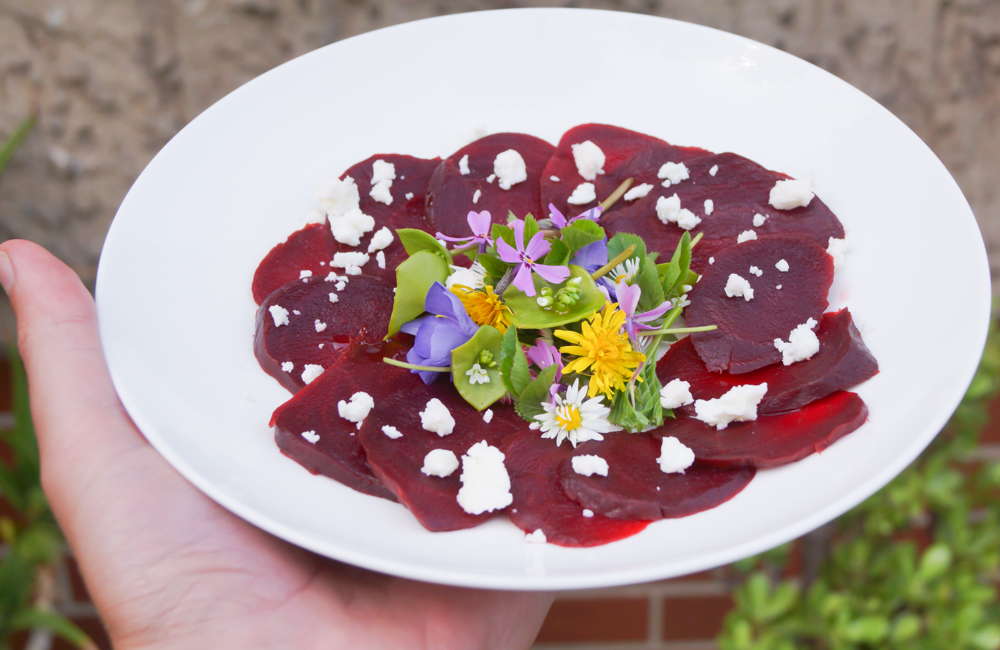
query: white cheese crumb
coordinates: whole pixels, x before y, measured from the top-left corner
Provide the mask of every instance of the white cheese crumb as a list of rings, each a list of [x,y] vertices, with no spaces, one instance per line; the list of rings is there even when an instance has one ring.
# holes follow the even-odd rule
[[[785,259],[781,259],[775,264],[775,268],[781,272],[788,272],[790,267],[788,263]]]
[[[393,197],[391,193],[392,180],[385,180],[374,184],[369,194],[375,201],[383,203],[387,205],[391,205],[393,201]]]
[[[483,415],[483,421],[488,424],[492,421],[494,413],[491,409],[487,409]]]
[[[460,479],[463,485],[457,496],[457,501],[465,512],[476,515],[489,511],[503,509],[512,503],[513,498],[510,492],[510,479],[504,464],[505,455],[498,449],[489,445],[485,440],[473,445],[462,458],[462,472]]]
[[[695,404],[696,418],[721,430],[726,428],[730,422],[757,420],[757,407],[767,390],[767,384],[763,383],[759,385],[740,385],[733,388],[719,398],[707,400],[697,400]]]
[[[778,209],[787,210],[807,206],[814,196],[809,180],[779,180],[770,191],[769,204]]]
[[[477,204],[479,199],[480,199],[482,193],[480,189],[476,189],[476,190],[473,195],[473,199],[472,200],[474,204]]]
[[[679,473],[684,474],[684,470],[691,466],[695,459],[695,454],[691,449],[682,443],[675,437],[664,437],[661,442],[661,452],[657,461],[662,472],[666,474],[675,473]]]
[[[496,178],[497,177],[496,174],[492,174],[487,177],[487,183],[492,183]]]
[[[663,180],[662,187],[669,187],[689,178],[689,171],[684,163],[680,163],[666,162],[659,170],[657,176]]]
[[[339,217],[358,207],[360,199],[358,187],[352,177],[348,176],[343,179],[335,178],[320,185],[316,192],[315,198],[332,218]]]
[[[779,338],[774,339],[775,348],[782,353],[783,365],[788,366],[796,362],[806,360],[810,358],[819,351],[820,343],[814,329],[817,325],[817,321],[810,317],[804,324],[800,324],[791,331],[788,342],[786,342]]]
[[[782,288],[782,285],[778,284],[780,285],[776,285],[776,289],[779,290],[783,289]]]
[[[704,211],[706,216],[710,216],[714,210],[714,201],[711,199],[706,199],[704,203]]]
[[[653,188],[652,184],[644,183],[632,188],[625,193],[623,198],[627,201],[632,201],[647,196]]]
[[[844,255],[847,249],[846,243],[846,239],[837,239],[830,236],[828,244],[827,252],[833,259],[835,269],[840,267],[844,260]]]
[[[346,277],[345,279],[338,281],[335,285],[335,289],[338,291],[343,291],[346,286]]]
[[[571,148],[578,173],[587,181],[592,181],[596,180],[597,175],[604,173],[603,167],[606,161],[605,154],[596,144],[589,140],[580,143],[571,145]]]
[[[293,371],[294,367],[294,363],[290,361],[281,363],[281,370],[284,372],[289,373]]]
[[[689,231],[700,223],[702,220],[689,210],[681,208],[681,203],[678,195],[676,193],[670,197],[659,197],[656,206],[657,218],[664,224],[671,223],[675,223],[682,228]]]
[[[403,434],[395,427],[390,425],[383,425],[381,429],[384,434],[391,439],[397,439],[401,438]]]
[[[577,186],[567,200],[567,203],[574,205],[581,205],[589,203],[596,200],[596,193],[594,183],[586,182]]]
[[[380,269],[386,269],[386,260],[384,251],[381,250],[377,252],[376,257],[377,264]]]
[[[508,190],[514,185],[527,180],[527,174],[525,161],[516,150],[510,149],[497,155],[494,162],[494,172],[499,181],[499,186],[501,189]]]
[[[468,163],[468,155],[466,154],[460,159],[459,164],[459,170],[461,175],[466,175],[470,174],[470,169]]]
[[[690,391],[690,383],[677,378],[669,382],[660,389],[660,402],[662,407],[668,409],[675,409],[693,403],[694,399]]]
[[[330,264],[333,267],[343,268],[348,275],[360,275],[360,267],[367,263],[371,257],[368,254],[360,252],[350,251],[352,252],[341,252],[335,253],[334,258]],[[353,272],[356,268],[358,272]]]
[[[709,172],[710,176],[715,177],[719,169],[719,167],[717,164],[710,168]]]
[[[310,383],[322,374],[324,370],[323,366],[315,364],[306,364],[302,373],[301,376],[302,381],[306,384]]]
[[[349,421],[357,424],[359,430],[364,420],[374,407],[374,400],[367,392],[360,391],[351,395],[349,403],[342,400],[338,401],[338,412],[339,416]]]
[[[289,313],[287,309],[277,305],[273,305],[268,309],[273,319],[275,327],[279,327],[282,325],[289,325]]]
[[[360,244],[360,238],[374,229],[375,222],[374,218],[361,212],[360,208],[354,208],[341,216],[335,217],[331,215],[329,222],[329,226],[334,237],[338,242],[352,247]]]
[[[408,192],[405,194],[405,198],[406,200],[410,200],[414,197],[414,193],[410,192]]]
[[[551,176],[550,177],[550,181],[555,182],[560,182],[560,180],[557,176],[553,175]]]
[[[380,230],[375,233],[370,240],[367,252],[370,253],[384,249],[391,245],[394,240],[392,233],[388,228],[383,226]]]
[[[304,431],[301,435],[305,440],[314,445],[321,437],[314,431]]]
[[[315,319],[314,326],[317,333],[321,333],[327,329],[327,324],[323,322],[322,323],[319,319]]]
[[[761,277],[763,273],[759,268],[755,266],[751,266],[749,269],[750,273],[757,276],[757,277]]]
[[[582,512],[582,516],[586,518],[591,518],[594,516],[594,512],[592,510],[588,509],[584,509]]]
[[[396,176],[395,169],[395,165],[380,159],[373,162],[373,174],[371,180],[372,185],[382,182],[395,180]]]
[[[312,277],[313,273],[311,270],[301,270],[300,273],[300,279],[311,277]]]
[[[702,220],[689,210],[682,208],[680,211],[677,223],[679,227],[686,230],[690,230],[700,224]]]
[[[709,258],[709,264],[714,265],[714,256],[713,256]]]
[[[455,421],[446,406],[436,397],[427,402],[424,411],[420,412],[420,416],[423,429],[436,433],[442,437],[452,433],[455,425]]]
[[[443,478],[452,474],[459,466],[459,462],[454,452],[444,449],[433,449],[425,457],[421,473],[430,476],[435,476]]]
[[[585,476],[592,476],[595,474],[606,477],[608,476],[609,466],[606,460],[600,456],[592,455],[580,455],[572,458],[572,466],[575,473]]]
[[[547,542],[547,539],[542,529],[537,529],[533,532],[525,535],[525,541],[528,543],[539,544],[543,544]]]
[[[750,285],[749,281],[736,274],[731,273],[727,281],[725,288],[725,292],[728,297],[743,297],[746,302],[754,298],[754,291]]]
[[[756,240],[757,238],[756,232],[752,230],[748,230],[742,232],[737,238],[737,243],[743,243],[747,241]]]
[[[753,218],[753,226],[758,228],[762,226],[766,220],[767,216],[760,213],[756,213]]]
[[[301,313],[299,310],[294,310],[293,309],[292,314],[297,316],[302,314]]]

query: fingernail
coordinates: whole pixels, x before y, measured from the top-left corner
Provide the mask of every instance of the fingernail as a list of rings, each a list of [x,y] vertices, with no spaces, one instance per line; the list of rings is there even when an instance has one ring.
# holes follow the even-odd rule
[[[14,269],[10,258],[7,253],[0,251],[0,283],[5,291],[9,293],[11,287],[14,281]]]

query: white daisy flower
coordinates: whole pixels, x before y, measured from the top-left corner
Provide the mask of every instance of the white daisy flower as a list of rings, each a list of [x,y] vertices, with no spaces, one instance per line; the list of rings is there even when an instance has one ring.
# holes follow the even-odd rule
[[[472,366],[472,368],[465,373],[469,378],[469,383],[474,385],[477,384],[486,384],[490,382],[490,378],[486,369],[482,368],[478,362]]]
[[[628,258],[608,273],[616,285],[622,282],[634,285],[633,281],[639,272],[640,260],[637,258]]]
[[[469,269],[451,265],[451,274],[447,277],[445,285],[449,290],[456,285],[461,285],[473,290],[479,289],[483,287],[486,273],[485,268],[476,260]]]
[[[530,429],[541,430],[544,439],[556,439],[557,447],[567,438],[574,447],[579,443],[591,440],[604,440],[601,434],[610,432],[616,429],[608,420],[610,409],[602,405],[603,395],[586,400],[588,386],[579,387],[579,378],[568,388],[565,397],[555,394],[555,405],[547,401],[541,403],[545,413],[534,416],[537,422],[531,423]]]

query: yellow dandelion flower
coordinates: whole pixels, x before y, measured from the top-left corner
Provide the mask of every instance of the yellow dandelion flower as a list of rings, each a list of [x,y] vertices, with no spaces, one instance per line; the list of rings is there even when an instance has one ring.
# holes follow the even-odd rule
[[[554,335],[572,344],[560,348],[560,352],[578,357],[565,366],[564,372],[590,375],[588,396],[593,397],[599,392],[612,399],[614,390],[622,391],[640,364],[646,360],[645,355],[632,349],[627,333],[623,331],[626,316],[618,307],[617,303],[606,302],[602,312],[597,312],[588,320],[582,321],[582,333],[565,330],[555,330]]]
[[[510,325],[510,310],[494,292],[492,286],[485,286],[481,289],[475,290],[463,285],[457,284],[450,290],[458,296],[470,317],[478,325],[490,325],[498,329],[501,333],[505,333]]]

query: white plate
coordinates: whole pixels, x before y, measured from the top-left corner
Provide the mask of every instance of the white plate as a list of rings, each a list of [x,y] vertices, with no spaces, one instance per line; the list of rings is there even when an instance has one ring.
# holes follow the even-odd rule
[[[138,179],[116,215],[101,258],[97,293],[102,339],[116,388],[137,426],[168,461],[206,494],[238,515],[281,538],[333,558],[386,573],[448,584],[511,589],[583,588],[647,581],[694,572],[743,558],[797,537],[845,512],[881,487],[913,460],[946,422],[971,379],[985,340],[991,300],[987,260],[976,222],[961,192],[939,160],[909,129],[871,99],[824,71],[775,49],[719,31],[658,18],[583,10],[534,9],[473,13],[411,23],[351,38],[291,61],[240,88],[203,113],[163,148]],[[589,550],[532,545],[504,518],[465,532],[429,533],[400,505],[361,494],[308,472],[279,453],[268,425],[270,413],[290,395],[260,369],[251,350],[255,309],[250,289],[254,268],[271,247],[300,226],[317,184],[376,152],[445,156],[463,144],[462,134],[484,123],[492,131],[523,131],[556,142],[565,129],[588,121],[612,123],[686,145],[742,154],[769,168],[814,180],[818,193],[845,224],[851,248],[835,284],[833,308],[848,303],[882,372],[857,390],[870,407],[870,422],[823,453],[783,468],[761,472],[745,491],[723,506],[688,518],[659,522],[633,538]]]

